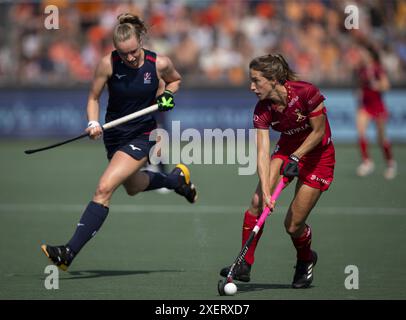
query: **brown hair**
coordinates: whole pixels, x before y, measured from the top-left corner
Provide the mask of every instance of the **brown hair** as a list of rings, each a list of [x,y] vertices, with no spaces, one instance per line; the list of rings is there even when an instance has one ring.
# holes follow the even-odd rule
[[[297,75],[290,68],[284,57],[280,54],[268,54],[255,58],[250,62],[249,67],[251,69],[262,72],[263,76],[269,80],[276,80],[283,85],[287,80],[297,80]]]
[[[141,41],[143,36],[147,33],[147,28],[142,20],[137,16],[133,15],[129,13],[123,13],[118,16],[117,19],[119,22],[114,29],[113,36],[113,40],[114,44],[127,40],[132,36],[136,36],[139,42]]]

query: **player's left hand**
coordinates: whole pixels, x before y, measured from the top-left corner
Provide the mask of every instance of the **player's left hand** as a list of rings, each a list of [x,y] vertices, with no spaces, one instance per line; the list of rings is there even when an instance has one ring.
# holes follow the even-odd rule
[[[158,108],[159,111],[168,111],[173,109],[175,105],[173,94],[170,90],[165,90],[163,94],[162,94],[157,98]]]
[[[282,175],[289,178],[293,178],[299,176],[299,158],[295,155],[293,154],[289,156],[289,161],[285,167],[282,174],[284,174]]]

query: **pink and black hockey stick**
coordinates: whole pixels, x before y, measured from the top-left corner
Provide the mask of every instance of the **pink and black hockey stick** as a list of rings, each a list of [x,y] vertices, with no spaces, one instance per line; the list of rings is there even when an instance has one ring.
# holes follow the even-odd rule
[[[236,266],[241,263],[245,256],[251,244],[255,237],[258,233],[271,211],[269,207],[265,207],[258,220],[253,230],[250,235],[234,262],[231,266],[225,281],[223,280],[219,280],[218,285],[218,291],[220,295],[225,295],[224,287],[228,283],[233,283],[233,273]],[[282,177],[276,188],[271,196],[271,201],[276,201],[278,198],[281,192],[289,180],[285,177]]]

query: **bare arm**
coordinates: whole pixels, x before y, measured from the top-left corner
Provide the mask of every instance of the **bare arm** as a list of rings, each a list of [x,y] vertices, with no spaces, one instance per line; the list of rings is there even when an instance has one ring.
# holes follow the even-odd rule
[[[107,55],[101,60],[96,69],[94,77],[91,86],[90,92],[88,98],[87,109],[88,121],[99,121],[99,99],[105,85],[108,79],[112,73],[112,68],[110,59],[110,55]]]
[[[99,99],[105,85],[112,73],[112,68],[111,64],[110,55],[107,55],[101,60],[96,69],[94,77],[92,82],[91,87],[88,98],[87,106],[87,110],[88,122],[92,121],[99,122]],[[90,133],[90,137],[93,139],[100,137],[102,133],[102,130],[100,126],[96,126],[90,127],[86,131]]]
[[[261,186],[262,191],[263,203],[270,206],[270,201],[269,203],[270,197],[270,146],[269,129],[257,129],[257,170]]]
[[[309,119],[310,124],[313,130],[307,137],[304,141],[294,153],[299,159],[303,156],[309,152],[321,142],[325,133],[326,115],[322,114],[315,117]],[[313,111],[314,112],[320,111],[324,108],[324,104],[320,103]]]
[[[390,89],[390,83],[388,78],[386,74],[385,73],[381,75],[380,78],[372,82],[372,87],[376,90],[382,92],[384,92]]]
[[[156,64],[157,64],[158,77],[164,81],[165,85],[164,91],[165,90],[169,90],[173,93],[177,92],[180,86],[181,81],[181,77],[180,75],[176,70],[172,62],[168,57],[163,56],[159,56],[158,55]]]

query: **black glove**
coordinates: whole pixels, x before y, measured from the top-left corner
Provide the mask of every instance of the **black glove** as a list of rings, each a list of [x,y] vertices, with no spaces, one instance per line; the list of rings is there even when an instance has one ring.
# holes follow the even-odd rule
[[[165,90],[163,94],[162,94],[157,98],[158,108],[159,111],[168,111],[173,109],[175,105],[173,94],[170,90]]]
[[[289,156],[289,161],[285,167],[283,171],[282,175],[289,178],[293,178],[297,176],[299,176],[299,168],[298,164],[299,162],[299,158],[295,155],[293,154]]]

